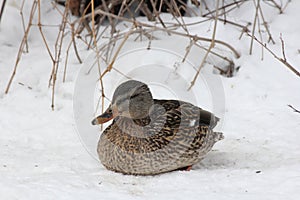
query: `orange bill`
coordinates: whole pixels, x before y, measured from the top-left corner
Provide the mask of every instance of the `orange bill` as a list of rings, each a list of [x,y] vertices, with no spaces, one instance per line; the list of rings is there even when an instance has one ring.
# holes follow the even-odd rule
[[[92,121],[92,125],[96,125],[105,123],[114,118],[113,113],[111,107],[110,107],[101,115],[100,115],[94,119]]]

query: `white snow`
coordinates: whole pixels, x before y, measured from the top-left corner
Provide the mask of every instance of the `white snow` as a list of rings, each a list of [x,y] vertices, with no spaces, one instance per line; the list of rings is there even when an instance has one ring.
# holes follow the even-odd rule
[[[245,36],[239,41],[240,31],[229,25],[218,24],[217,38],[226,41],[238,49],[242,56],[235,62],[242,67],[234,78],[220,77],[223,89],[219,96],[224,106],[216,107],[210,100],[216,98],[212,91],[205,91],[209,86],[203,74],[198,86],[191,92],[194,94],[204,89],[204,93],[191,98],[190,102],[195,103],[206,109],[212,110],[223,119],[217,129],[224,133],[225,139],[217,143],[205,159],[190,171],[178,171],[155,176],[141,177],[118,174],[105,169],[96,158],[95,149],[100,133],[99,128],[90,126],[90,122],[94,116],[96,101],[99,90],[94,95],[94,88],[88,88],[93,80],[87,84],[86,90],[82,90],[79,79],[85,80],[83,76],[77,75],[87,64],[79,65],[74,55],[70,55],[66,82],[62,83],[63,66],[59,71],[54,112],[50,109],[51,99],[51,89],[47,86],[52,67],[51,61],[43,45],[41,37],[36,26],[31,30],[29,40],[29,53],[23,56],[9,94],[3,94],[13,69],[17,53],[23,34],[19,12],[21,0],[8,1],[0,26],[0,181],[0,199],[168,199],[300,199],[300,114],[293,111],[286,105],[290,104],[300,109],[300,89],[299,78],[265,51],[261,62],[261,47],[255,43],[253,56],[248,54],[250,40]],[[271,33],[277,44],[268,44],[277,54],[281,55],[280,33],[284,40],[287,59],[300,71],[300,44],[299,1],[293,0],[282,15],[277,13],[276,9],[265,6],[266,18],[270,23]],[[161,58],[150,62],[164,62],[163,66],[173,63],[173,73],[169,77],[171,82],[164,87],[153,80],[157,80],[158,73],[146,71],[143,67],[136,70],[133,65],[125,69],[133,77],[142,78],[149,83],[156,98],[182,98],[189,101],[189,95],[184,88],[175,88],[183,85],[175,78],[179,75],[191,77],[191,70],[182,72],[183,67],[175,64],[177,54],[166,52]],[[44,1],[42,11],[44,24],[59,25],[60,18],[48,1]],[[110,98],[117,83],[125,79],[113,72],[105,78],[107,97]],[[230,17],[239,22],[238,16],[251,21],[254,15],[254,10],[243,7]],[[192,26],[191,32],[210,37],[212,30],[211,23]],[[43,27],[51,49],[56,39],[57,27]],[[152,63],[139,63],[139,60],[127,60],[125,56],[119,59],[120,64],[124,63],[147,66]],[[92,58],[83,45],[78,47],[83,58]],[[26,1],[24,12],[25,18],[29,13],[31,3]],[[185,18],[190,23],[200,18]],[[207,67],[202,72],[208,74],[212,71]],[[179,85],[170,89],[171,83]],[[84,97],[90,97],[89,102]]]

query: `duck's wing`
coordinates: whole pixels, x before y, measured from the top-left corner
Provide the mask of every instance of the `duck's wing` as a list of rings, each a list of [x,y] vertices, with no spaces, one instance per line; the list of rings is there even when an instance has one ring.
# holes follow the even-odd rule
[[[208,111],[202,109],[190,103],[182,101],[174,100],[164,100],[154,99],[154,104],[162,107],[165,113],[165,114],[178,116],[181,118],[181,122],[183,120],[189,120],[190,124],[194,123],[201,126],[206,126],[212,129],[216,126],[218,121],[219,121],[219,118],[217,117],[212,113]],[[156,113],[158,114],[156,115],[162,114],[161,108],[160,111]]]
[[[212,113],[208,111],[204,110],[200,108],[200,115],[199,119],[200,125],[208,125],[212,130],[215,127],[220,119],[217,117]]]

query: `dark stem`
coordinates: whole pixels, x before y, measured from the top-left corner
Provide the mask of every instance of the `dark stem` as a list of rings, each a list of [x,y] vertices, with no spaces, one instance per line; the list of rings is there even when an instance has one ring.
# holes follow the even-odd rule
[[[2,5],[0,15],[0,24],[1,22],[1,21],[4,10],[6,2],[6,0],[4,0],[2,3]]]
[[[293,105],[288,104],[289,107],[293,109],[294,112],[300,113],[300,110],[297,109],[292,106]]]

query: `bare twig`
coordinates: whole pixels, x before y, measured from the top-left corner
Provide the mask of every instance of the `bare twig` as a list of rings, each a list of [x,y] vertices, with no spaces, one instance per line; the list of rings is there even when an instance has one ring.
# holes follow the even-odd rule
[[[186,48],[186,52],[182,60],[182,63],[184,63],[193,46],[195,45],[196,41],[191,39],[189,44]]]
[[[113,57],[111,62],[105,70],[101,75],[100,79],[102,79],[106,73],[110,72],[113,67],[114,63],[122,48],[126,42],[128,38],[132,32],[132,28],[130,31],[128,31],[126,35],[125,35],[123,40],[119,46]]]
[[[216,8],[214,28],[212,36],[211,43],[203,59],[202,60],[202,61],[192,81],[191,80],[191,84],[188,89],[189,91],[192,88],[196,81],[200,72],[200,71],[203,67],[206,60],[208,56],[208,55],[212,49],[213,47],[214,49],[215,44],[215,40],[216,32],[218,17],[219,4],[219,0],[217,0],[216,4]]]
[[[268,42],[270,42],[271,41],[274,45],[275,43],[275,41],[273,39],[267,23],[264,17],[264,15],[260,4],[258,4],[261,18],[262,18],[263,22],[263,24],[269,36]]]
[[[63,40],[65,35],[65,30],[67,22],[69,1],[67,1],[66,7],[63,15],[61,24],[58,35],[56,40],[55,47],[55,58],[53,58],[53,64],[50,80],[52,84],[52,100],[51,107],[53,111],[55,106],[54,102],[55,98],[55,90],[57,75],[58,70],[59,66],[59,61],[61,56],[61,52],[63,44]],[[39,20],[39,24],[41,23]]]
[[[162,25],[166,30],[166,26],[160,16],[160,11],[157,11],[156,6],[156,2],[155,4],[154,0],[150,0],[151,3],[153,8],[153,12],[156,19],[157,18],[158,20]],[[162,0],[160,6],[161,8],[162,5]]]
[[[258,7],[259,9],[260,0],[257,0],[257,4],[256,5],[255,0],[253,0],[254,3],[256,8],[255,15],[253,23],[252,34],[250,46],[249,54],[252,55],[253,44],[254,36],[256,25],[256,24],[258,17],[258,9],[259,11]]]
[[[248,33],[247,34],[249,37],[253,37],[255,41],[264,47],[269,53],[273,55],[275,59],[276,59],[282,63],[289,69],[299,77],[300,77],[300,72],[295,68],[286,60],[283,58],[281,58],[275,54],[272,50],[268,48],[266,44],[264,44],[260,41],[254,36],[253,36]]]
[[[63,77],[63,82],[67,81],[66,80],[66,74],[68,63],[68,61],[69,51],[72,44],[72,41],[71,41],[68,46],[66,52],[65,64],[64,68]]]
[[[218,53],[212,50],[210,52],[211,54],[216,56],[222,59],[223,60],[228,62],[229,63],[233,63],[233,61],[225,56],[221,55]],[[206,51],[209,49],[207,48],[206,48],[203,46],[197,43],[195,43],[195,47],[196,46],[201,49],[204,49]]]
[[[257,20],[258,26],[258,32],[260,39],[260,41],[263,41],[263,39],[261,27],[259,24],[260,24],[260,19],[258,16]],[[261,60],[265,59],[264,58],[264,49],[265,48],[261,47]]]
[[[70,41],[66,51],[65,65],[64,69],[63,78],[63,82],[65,82],[66,78],[66,73],[68,64],[69,52],[72,45],[73,44],[74,51],[79,63],[80,63],[81,65],[82,61],[79,55],[76,44],[75,37],[74,28],[74,24],[71,24],[72,40]]]
[[[287,0],[286,4],[283,6],[282,5],[282,10],[281,8],[282,12],[284,12],[284,11],[288,5],[290,2],[291,4],[291,0]]]
[[[21,59],[24,47],[26,44],[26,43],[28,36],[30,30],[32,26],[32,22],[35,12],[36,12],[37,4],[38,3],[37,0],[35,0],[32,5],[29,19],[27,27],[20,45],[14,68],[7,86],[5,91],[6,95],[9,91],[11,85],[16,73],[18,65]]]
[[[78,52],[76,43],[75,38],[74,26],[75,25],[71,24],[72,36],[72,42],[75,53],[76,56],[80,64],[82,63],[82,61],[80,57]]]
[[[293,109],[294,112],[300,113],[300,110],[297,109],[292,106],[293,105],[288,104],[288,106],[292,109]]]
[[[24,17],[23,12],[23,11],[25,0],[23,0],[21,5],[20,12],[21,17],[22,21],[22,25],[24,33],[25,35],[26,30]],[[27,39],[25,42],[25,52],[27,53],[29,51],[29,47]]]
[[[6,0],[3,0],[0,13],[0,24],[1,22],[1,21],[4,10],[6,2]]]
[[[248,21],[247,25],[246,25],[242,28],[240,36],[239,35],[239,40],[240,40],[245,32],[249,32],[249,31],[248,27],[252,24],[249,22]]]
[[[94,4],[94,0],[91,1],[92,15],[92,35],[93,45],[96,51],[97,58],[96,62],[97,62],[98,71],[100,78],[102,75],[102,73],[100,65],[99,56],[98,58],[99,52],[97,42],[96,34],[95,21],[95,12],[94,8],[95,8]],[[104,90],[104,86],[102,78],[99,79],[99,80],[101,91],[102,106],[102,110],[100,111],[104,112],[104,101],[105,95]],[[114,25],[112,19],[110,18],[109,17],[111,28],[114,29]],[[102,1],[102,2],[105,6],[105,1],[103,0]],[[103,127],[101,124],[101,129],[103,129]],[[107,7],[104,8],[108,9]]]
[[[101,14],[113,17],[118,19],[124,21],[128,22],[133,23],[138,27],[138,26],[150,28],[155,28],[155,31],[159,30],[161,31],[165,31],[172,34],[181,36],[186,37],[192,38],[196,40],[201,40],[207,42],[212,42],[212,39],[210,38],[200,37],[196,35],[189,34],[180,32],[178,31],[168,29],[168,26],[167,28],[156,26],[155,27],[151,24],[146,23],[138,21],[134,21],[130,19],[112,14],[113,13],[108,13],[102,10],[97,10],[96,9],[95,14]],[[234,54],[236,58],[240,58],[240,54],[236,51],[234,47],[233,47],[229,44],[223,41],[217,40],[215,38],[214,42],[218,44],[222,45],[230,49]],[[85,18],[90,16],[92,15],[88,14],[83,17]],[[77,20],[74,22],[79,21],[81,20]]]
[[[38,27],[44,43],[48,53],[52,61],[53,62],[54,62],[54,58],[51,52],[46,39],[44,34],[42,30],[41,15],[41,9],[40,5],[41,3],[40,1],[42,0],[38,0]]]
[[[217,56],[227,62],[231,68],[226,71],[218,67],[214,67],[224,73],[231,75],[234,70],[234,62],[219,53],[213,52],[215,45],[219,44],[230,49],[237,58],[241,55],[228,43],[216,39],[216,35],[217,21],[221,21],[227,24],[230,24],[243,30],[241,34],[246,33],[251,37],[250,55],[252,52],[252,46],[254,41],[258,42],[261,46],[269,52],[278,60],[299,76],[299,72],[289,64],[286,58],[283,39],[280,37],[281,41],[283,58],[278,57],[264,44],[260,24],[261,20],[269,37],[268,40],[274,43],[272,36],[267,23],[263,15],[261,4],[266,1],[255,0],[234,0],[229,3],[224,3],[227,1],[216,1],[216,8],[210,9],[203,0],[201,6],[206,6],[206,19],[197,22],[187,23],[181,15],[181,11],[186,11],[186,4],[181,0],[177,1],[173,0],[167,1],[150,0],[146,2],[145,0],[140,1],[134,0],[101,0],[97,1],[91,0],[82,0],[77,12],[80,19],[70,22],[67,17],[68,5],[69,0],[67,0],[66,9],[62,13],[58,8],[57,11],[61,14],[62,22],[55,45],[55,51],[51,52],[43,32],[43,25],[41,22],[41,13],[40,4],[41,0],[35,0],[33,5],[38,6],[38,27],[42,38],[49,55],[53,63],[49,86],[52,86],[52,108],[54,108],[54,98],[56,81],[62,49],[63,41],[67,33],[65,29],[70,27],[71,31],[71,40],[68,44],[66,53],[66,57],[63,75],[63,81],[67,80],[66,79],[69,51],[73,45],[78,61],[82,63],[76,45],[76,37],[95,52],[97,56],[95,64],[98,64],[99,79],[102,95],[102,105],[104,105],[105,93],[102,78],[113,69],[123,76],[127,76],[114,67],[114,63],[124,45],[132,34],[138,34],[137,39],[144,37],[145,35],[149,42],[149,48],[151,48],[151,41],[155,39],[154,32],[161,31],[170,35],[176,35],[190,39],[190,44],[187,45],[183,61],[185,60],[193,47],[205,49],[206,53],[197,69],[194,76],[189,89],[191,89],[195,83],[201,70],[206,62],[209,55]],[[253,1],[256,9],[252,32],[249,32],[248,25],[244,25],[228,20],[228,13],[245,3]],[[211,38],[200,37],[189,32],[189,26],[202,23],[210,20],[214,20],[214,29]],[[23,13],[21,8],[21,14],[23,23],[24,35],[19,51],[14,69],[7,87],[7,93],[15,75],[22,53],[27,46],[27,41],[28,33],[32,24],[33,13],[29,21],[28,25],[25,29]],[[162,10],[167,8],[162,6],[167,7],[169,13],[174,16],[174,21],[169,22],[161,18],[160,14]],[[138,12],[143,12],[149,19],[156,20],[156,22],[149,22],[137,21],[134,14]],[[130,27],[132,25],[131,29],[124,31],[117,30],[117,25],[119,21],[124,21],[124,27]],[[269,4],[283,11],[284,7],[273,0],[268,0]],[[100,59],[107,63],[107,68],[102,72],[100,66]],[[107,18],[108,24],[102,32],[101,23]],[[97,42],[103,39],[107,41],[105,45],[98,47]],[[134,3],[138,6],[134,12],[130,7]],[[147,6],[151,2],[153,9],[153,15]],[[259,36],[259,40],[254,36],[258,28]],[[201,43],[202,41],[211,43],[205,47]],[[195,5],[199,4],[197,0],[191,0]],[[125,12],[132,17],[128,18],[124,17]],[[96,7],[97,2],[103,2]],[[110,29],[110,35],[105,35]],[[87,35],[82,35],[88,31]],[[23,0],[22,7],[25,1]]]
[[[244,3],[246,1],[244,0],[238,0],[240,1],[235,1],[231,3],[229,3],[219,8],[219,10],[224,10],[229,7],[234,6],[235,8],[239,6],[240,3]],[[217,9],[210,11],[209,12],[202,15],[202,17],[208,17],[206,16],[211,15],[217,12]],[[206,5],[206,9],[208,9],[208,8]],[[220,14],[219,15],[220,17]]]
[[[282,38],[282,34],[280,34],[281,48],[282,48],[283,60],[285,63],[287,61],[285,53],[285,47],[284,42]]]
[[[277,2],[273,0],[268,0],[273,3],[276,8],[278,9],[280,14],[282,14],[283,13],[282,6],[280,6]]]

